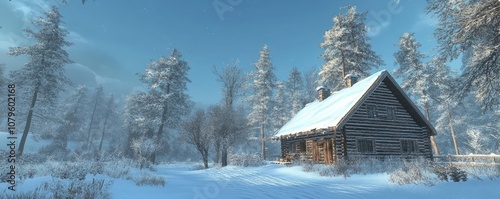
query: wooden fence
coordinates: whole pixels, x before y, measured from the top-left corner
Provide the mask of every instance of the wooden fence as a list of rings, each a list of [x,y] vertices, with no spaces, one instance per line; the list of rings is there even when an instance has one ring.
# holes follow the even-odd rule
[[[458,165],[468,165],[475,166],[496,165],[500,165],[500,155],[441,155],[439,156],[434,156],[434,161],[437,163],[443,164]]]

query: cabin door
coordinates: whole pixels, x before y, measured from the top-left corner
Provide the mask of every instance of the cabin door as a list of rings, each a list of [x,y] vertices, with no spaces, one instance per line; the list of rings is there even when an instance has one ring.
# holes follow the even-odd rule
[[[335,148],[336,150],[335,143],[335,139],[333,138],[329,138],[331,139],[325,139],[325,164],[332,164],[335,162],[336,158],[336,153]]]

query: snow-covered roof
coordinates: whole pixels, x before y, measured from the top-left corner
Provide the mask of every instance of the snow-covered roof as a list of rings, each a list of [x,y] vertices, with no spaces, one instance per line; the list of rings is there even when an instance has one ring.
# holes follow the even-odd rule
[[[339,91],[322,101],[321,102],[317,100],[308,104],[300,111],[278,131],[275,137],[285,136],[297,133],[309,131],[315,129],[326,129],[330,127],[336,128],[342,120],[349,112],[363,97],[380,77],[384,76],[387,72],[386,70],[382,70],[358,82],[351,87],[343,89]]]

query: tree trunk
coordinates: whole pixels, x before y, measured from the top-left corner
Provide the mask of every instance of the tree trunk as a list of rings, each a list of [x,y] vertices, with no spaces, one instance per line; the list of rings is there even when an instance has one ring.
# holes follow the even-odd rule
[[[456,153],[456,155],[459,155],[459,150],[457,145],[456,136],[455,138],[455,133],[452,122],[451,114],[449,108],[449,103],[447,103],[447,108],[449,123],[450,128],[452,136],[453,142],[454,142],[454,146]]]
[[[30,107],[28,114],[27,119],[23,133],[20,143],[19,148],[17,155],[19,158],[23,153],[23,152],[26,140],[30,129],[32,117],[33,115],[33,110],[35,106],[37,98],[38,92],[38,85],[35,89],[34,93]]]
[[[435,155],[439,155],[439,150],[437,145],[435,141],[435,139],[433,135],[430,136],[430,141],[432,146],[434,150]],[[425,102],[425,106],[424,107],[426,115],[427,120],[430,122],[430,118],[428,104],[429,103]]]
[[[203,160],[204,166],[207,170],[208,166],[208,150],[204,150],[202,156],[203,156]]]
[[[99,146],[98,151],[101,152],[103,141],[105,133],[106,128],[109,115],[109,111],[107,111],[104,119],[103,129],[102,130],[100,142]],[[108,108],[110,108],[109,106]]]
[[[97,99],[96,101],[93,108],[92,114],[91,116],[89,125],[87,135],[87,148],[90,149],[91,141],[91,132],[94,118],[97,106]]]
[[[264,127],[264,123],[262,120],[261,127],[261,142],[262,156],[263,160],[266,160],[265,147],[265,142]]]
[[[218,164],[220,163],[221,155],[221,146],[220,146],[221,144],[220,139],[222,138],[216,138],[215,143],[215,148],[214,146],[216,154],[215,161],[215,163]]]
[[[221,161],[221,166],[224,167],[228,165],[227,157],[227,153],[228,149],[227,144],[223,144],[222,148]]]
[[[345,66],[345,61],[346,63],[344,53],[341,49],[342,63],[342,73],[341,82],[343,82],[346,74],[344,73],[346,72],[345,69],[346,71]],[[328,88],[331,89],[335,89],[333,88]]]

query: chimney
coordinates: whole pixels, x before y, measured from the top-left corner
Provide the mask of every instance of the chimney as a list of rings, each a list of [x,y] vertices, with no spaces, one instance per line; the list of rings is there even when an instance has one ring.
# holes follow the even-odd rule
[[[316,89],[318,93],[318,99],[320,102],[324,100],[330,96],[330,89],[329,89],[325,87],[321,86]]]
[[[345,76],[344,81],[345,86],[349,88],[350,87],[351,87],[356,83],[357,83],[360,77],[359,75],[353,74],[349,74]]]

